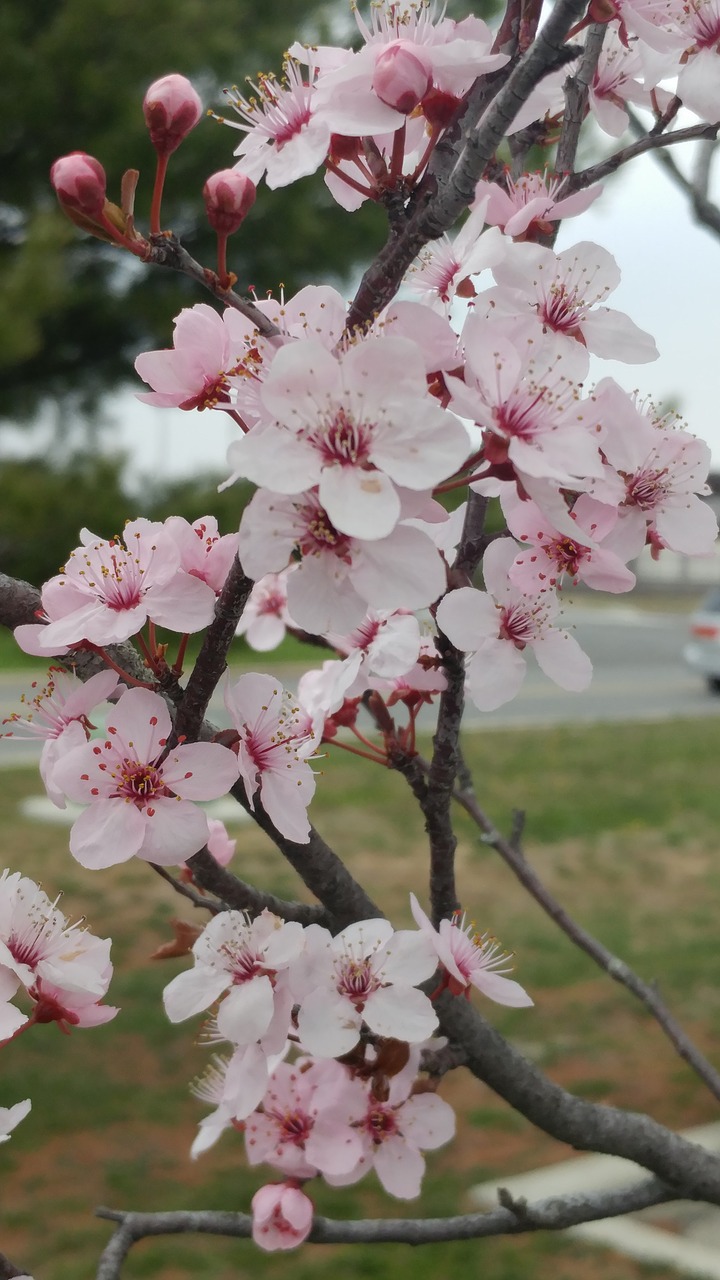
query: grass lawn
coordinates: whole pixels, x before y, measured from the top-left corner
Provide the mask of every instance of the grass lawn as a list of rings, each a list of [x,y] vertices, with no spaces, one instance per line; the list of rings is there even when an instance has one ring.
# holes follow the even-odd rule
[[[94,933],[113,935],[116,975],[109,995],[123,1010],[113,1024],[63,1037],[54,1026],[36,1029],[5,1051],[1,1106],[31,1095],[34,1109],[1,1151],[0,1249],[42,1280],[91,1280],[110,1226],[92,1217],[95,1204],[150,1210],[209,1207],[246,1209],[261,1177],[245,1170],[241,1140],[230,1134],[194,1165],[187,1155],[203,1107],[188,1095],[188,1082],[205,1067],[209,1050],[194,1043],[198,1023],[169,1026],[159,1009],[162,987],[184,963],[148,961],[174,914],[190,920],[193,911],[139,862],[93,874],[77,866],[66,852],[66,829],[24,821],[17,806],[42,788],[34,771],[19,769],[0,772],[0,815],[5,863],[42,881],[50,894],[64,889],[64,909],[73,919],[85,914]],[[720,1014],[720,952],[717,941],[720,720],[641,726],[616,725],[488,734],[469,738],[466,750],[483,806],[505,830],[513,807],[527,809],[526,852],[568,909],[648,978],[657,979],[668,1001],[708,1054]],[[636,1003],[565,942],[461,814],[457,817],[460,892],[468,913],[516,953],[516,975],[536,999],[536,1009],[512,1011],[485,1004],[484,1012],[553,1078],[587,1098],[646,1109],[659,1120],[680,1127],[715,1119],[717,1106]],[[404,1245],[348,1249],[307,1246],[296,1254],[264,1256],[249,1243],[180,1237],[142,1243],[133,1250],[123,1273],[127,1280],[279,1279],[439,1280],[459,1272],[489,1280],[658,1280],[672,1274],[552,1236],[456,1243],[413,1251]],[[317,825],[397,923],[410,923],[408,891],[425,901],[424,828],[400,777],[336,751],[325,760],[313,812]],[[415,1206],[388,1201],[370,1180],[340,1192],[313,1190],[319,1210],[335,1216],[449,1214],[468,1210],[467,1188],[496,1174],[511,1175],[573,1154],[517,1117],[485,1087],[460,1070],[442,1090],[458,1111],[458,1142],[430,1156],[422,1198]],[[260,832],[245,825],[238,828],[238,872],[288,896],[299,892],[295,878]]]

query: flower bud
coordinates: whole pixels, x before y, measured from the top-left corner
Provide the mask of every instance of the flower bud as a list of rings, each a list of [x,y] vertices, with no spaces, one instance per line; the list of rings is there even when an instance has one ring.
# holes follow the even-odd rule
[[[147,91],[143,103],[143,110],[152,144],[160,155],[167,156],[173,152],[199,121],[203,111],[201,100],[188,79],[177,73],[166,76],[154,82]]]
[[[429,67],[419,55],[419,50],[413,52],[400,43],[386,47],[376,60],[372,84],[373,89],[382,102],[405,115],[410,114],[419,104],[432,85],[432,75]]]
[[[203,194],[207,215],[212,228],[220,234],[227,235],[234,233],[240,227],[256,198],[256,188],[253,181],[236,169],[224,169],[211,176],[204,185]]]
[[[92,219],[99,219],[103,212],[106,200],[106,174],[101,164],[93,157],[82,152],[74,152],[55,161],[50,169],[50,179],[61,205],[68,210],[78,212]]]

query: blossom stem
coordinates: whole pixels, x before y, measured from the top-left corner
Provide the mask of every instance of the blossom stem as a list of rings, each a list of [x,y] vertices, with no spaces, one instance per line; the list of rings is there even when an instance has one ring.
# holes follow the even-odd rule
[[[409,187],[414,187],[420,175],[428,165],[431,156],[440,135],[441,129],[436,125],[431,128],[429,139],[425,149],[412,174],[408,177],[407,182]]]
[[[352,746],[350,744],[339,741],[336,737],[327,741],[333,746],[347,751],[360,757],[368,759],[375,763],[386,764],[387,760],[386,756],[378,753],[374,754]]]
[[[343,171],[331,161],[327,159],[326,164],[326,169],[334,174],[352,188],[360,193],[366,198],[377,199],[377,194],[372,188],[366,187]]]
[[[222,287],[229,288],[233,283],[228,276],[227,265],[227,245],[228,237],[227,233],[217,232],[217,274]]]
[[[150,234],[161,234],[161,222],[160,218],[162,197],[169,156],[159,153],[157,157],[154,186],[150,214]]]
[[[391,185],[396,185],[402,176],[402,171],[405,152],[406,136],[407,128],[405,123],[394,134],[389,176]]]
[[[89,649],[100,657],[107,666],[121,676],[124,683],[128,685],[141,688],[154,689],[155,685],[151,682],[143,681],[133,676],[126,670],[115,662],[109,655],[106,650],[89,642],[85,642],[85,647]]]
[[[189,639],[189,633],[184,633],[180,639],[176,657],[172,669],[173,673],[179,677],[183,671],[183,664],[186,650]]]

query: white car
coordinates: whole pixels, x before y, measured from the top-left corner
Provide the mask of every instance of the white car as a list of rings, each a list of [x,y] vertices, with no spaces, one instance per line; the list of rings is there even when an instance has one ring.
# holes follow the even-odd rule
[[[707,595],[690,619],[690,637],[683,651],[683,657],[688,665],[704,677],[709,689],[714,693],[720,693],[720,588],[715,588]]]

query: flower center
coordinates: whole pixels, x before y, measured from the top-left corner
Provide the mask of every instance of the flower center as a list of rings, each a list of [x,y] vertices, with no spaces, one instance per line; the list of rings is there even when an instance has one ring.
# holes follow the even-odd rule
[[[173,795],[164,783],[162,772],[152,764],[146,764],[127,758],[122,761],[118,778],[116,774],[117,789],[113,795],[132,802],[140,809],[145,808],[155,795],[168,796]]]

